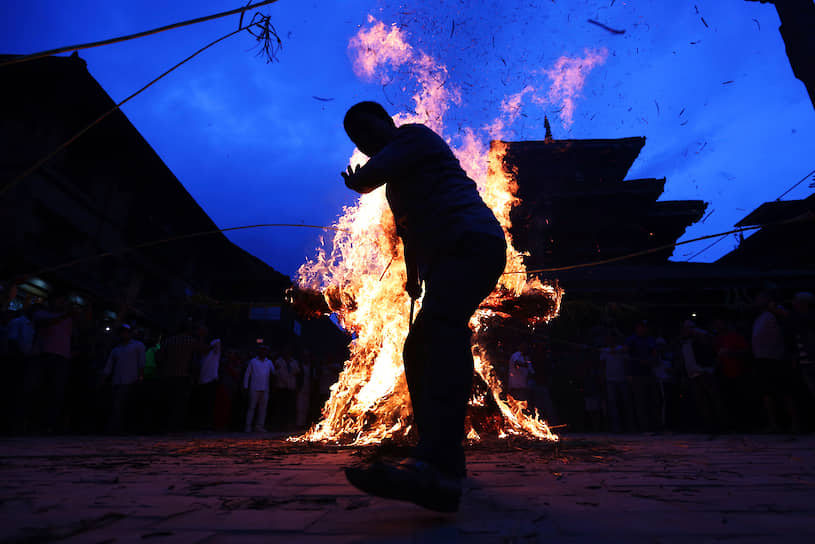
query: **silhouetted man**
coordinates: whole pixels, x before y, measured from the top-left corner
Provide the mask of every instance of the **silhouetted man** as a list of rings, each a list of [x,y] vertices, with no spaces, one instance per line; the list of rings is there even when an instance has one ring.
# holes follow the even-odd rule
[[[375,102],[362,102],[349,109],[344,120],[345,130],[358,149],[371,159],[364,165],[343,173],[346,185],[357,192],[368,193],[386,183],[386,196],[396,222],[396,231],[403,241],[407,275],[406,290],[413,300],[422,296],[421,281],[425,283],[425,293],[420,311],[405,342],[403,357],[419,441],[414,457],[398,463],[377,463],[364,468],[347,469],[346,474],[352,484],[370,494],[412,502],[437,511],[454,511],[458,509],[465,466],[463,446],[465,416],[472,385],[473,363],[468,322],[480,303],[493,289],[505,266],[506,246],[502,229],[492,212],[480,198],[475,183],[469,178],[444,140],[422,124],[408,124],[397,127],[383,107]]]
[[[133,385],[143,379],[145,362],[145,348],[143,343],[132,338],[132,330],[129,324],[122,324],[119,328],[119,342],[111,351],[103,371],[104,375],[111,378],[112,388],[112,407],[107,427],[109,433],[122,433],[126,428],[125,424],[131,397]]]

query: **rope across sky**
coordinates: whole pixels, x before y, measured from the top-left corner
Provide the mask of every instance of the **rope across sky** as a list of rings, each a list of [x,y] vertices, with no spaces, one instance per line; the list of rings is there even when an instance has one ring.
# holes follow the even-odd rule
[[[258,224],[230,227],[197,232],[160,239],[120,249],[66,262],[25,275],[24,278],[29,278],[52,272],[78,264],[109,256],[120,255],[127,252],[177,241],[226,232],[259,228],[304,228],[325,230],[339,232],[348,232],[347,230],[334,226],[326,226],[296,223],[264,223]],[[815,218],[797,219],[751,226],[731,230],[664,245],[607,259],[558,267],[534,269],[523,271],[508,271],[503,274],[530,274],[547,273],[593,267],[625,260],[674,248],[678,246],[732,234],[757,230],[765,227],[800,222],[813,221]],[[392,259],[388,264],[380,277],[384,276],[392,263]]]

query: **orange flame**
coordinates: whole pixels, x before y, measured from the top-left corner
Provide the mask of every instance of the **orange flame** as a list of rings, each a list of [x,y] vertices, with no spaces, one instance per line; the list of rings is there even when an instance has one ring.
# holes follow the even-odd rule
[[[562,56],[557,60],[552,68],[542,71],[553,81],[544,99],[536,95],[533,100],[540,105],[547,102],[554,104],[560,104],[561,108],[560,113],[561,122],[564,128],[568,130],[574,122],[573,117],[576,106],[576,100],[580,95],[588,75],[595,67],[603,64],[607,58],[609,51],[605,48],[597,50],[584,50],[585,57],[581,58],[573,58]]]
[[[404,291],[405,277],[403,254],[384,192],[382,188],[360,197],[357,205],[344,208],[330,247],[318,249],[316,257],[302,265],[298,272],[298,284],[304,288],[321,290],[342,326],[357,335],[350,347],[350,356],[323,409],[322,420],[304,435],[293,440],[323,441],[359,445],[378,443],[384,439],[408,436],[411,430],[410,402],[401,357],[401,349],[408,331],[409,297]],[[443,117],[450,105],[460,103],[460,92],[447,83],[447,68],[437,60],[407,43],[403,31],[394,26],[389,27],[369,16],[370,27],[361,29],[349,44],[355,73],[360,77],[388,82],[386,67],[407,69],[417,86],[414,112],[395,115],[397,123],[422,122],[443,136]],[[496,141],[491,149],[472,129],[466,129],[460,146],[453,148],[463,167],[476,183],[484,201],[494,212],[505,231],[508,242],[506,271],[524,270],[523,256],[513,248],[509,234],[511,208],[517,204],[514,176],[502,167],[507,145]],[[542,439],[557,440],[544,421],[526,411],[526,403],[502,395],[502,386],[490,362],[476,344],[474,348],[476,371],[488,386],[491,399],[498,408],[503,422],[498,436],[521,435]],[[514,297],[533,291],[552,298],[554,311],[539,318],[546,322],[558,313],[561,291],[523,274],[505,274],[490,299]],[[529,88],[506,100],[499,119],[484,129],[490,137],[498,138],[519,113],[522,96],[534,90]],[[481,307],[469,322],[476,335],[493,310]],[[356,149],[350,164],[363,164],[367,159]],[[467,439],[479,440],[482,434],[472,427],[467,430]],[[484,404],[486,398],[471,401]]]

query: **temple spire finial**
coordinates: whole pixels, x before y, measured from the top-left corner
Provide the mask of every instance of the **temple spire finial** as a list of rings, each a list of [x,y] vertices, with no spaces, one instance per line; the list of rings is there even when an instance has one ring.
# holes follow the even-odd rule
[[[544,141],[548,143],[553,141],[553,140],[550,123],[549,124],[548,116],[545,116],[544,120],[545,132],[545,139]]]

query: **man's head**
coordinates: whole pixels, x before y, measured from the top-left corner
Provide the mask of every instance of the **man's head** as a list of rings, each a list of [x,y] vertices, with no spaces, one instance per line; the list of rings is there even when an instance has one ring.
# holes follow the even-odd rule
[[[263,359],[268,358],[268,357],[270,350],[269,346],[268,346],[264,344],[258,344],[257,349],[257,354],[258,358]]]
[[[381,151],[394,137],[396,129],[396,125],[383,106],[378,103],[370,101],[366,101],[355,104],[347,112],[343,122],[345,130],[349,137],[361,152],[370,157]]]
[[[126,324],[121,324],[118,331],[120,342],[124,344],[130,341],[132,337],[132,329],[130,325]]]
[[[648,324],[646,320],[641,320],[636,323],[635,328],[635,334],[640,337],[644,337],[648,335]]]

